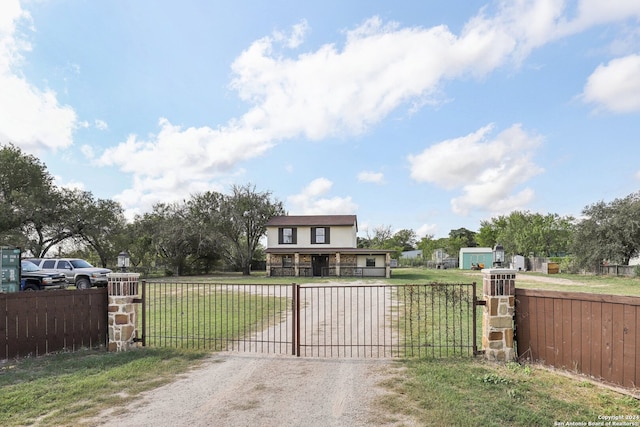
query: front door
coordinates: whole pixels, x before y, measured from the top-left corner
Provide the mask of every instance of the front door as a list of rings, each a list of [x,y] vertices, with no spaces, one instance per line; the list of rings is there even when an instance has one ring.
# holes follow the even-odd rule
[[[313,276],[319,276],[328,275],[329,259],[328,255],[313,255],[312,258],[312,262]]]

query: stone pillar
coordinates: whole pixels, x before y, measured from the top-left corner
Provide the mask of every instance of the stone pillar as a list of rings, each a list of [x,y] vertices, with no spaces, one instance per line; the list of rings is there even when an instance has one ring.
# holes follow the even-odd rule
[[[336,276],[339,277],[341,276],[341,254],[340,252],[336,252],[335,256],[336,262],[336,267],[335,265],[336,272]]]
[[[137,342],[136,311],[137,305],[134,301],[138,296],[139,273],[108,273],[108,318],[109,338],[108,351],[126,351],[138,346]]]
[[[483,327],[482,342],[485,353],[485,358],[492,361],[512,361],[516,359],[514,348],[514,323],[515,301],[515,285],[516,271],[510,269],[493,268],[482,270],[483,276],[483,293],[486,304],[483,313]]]

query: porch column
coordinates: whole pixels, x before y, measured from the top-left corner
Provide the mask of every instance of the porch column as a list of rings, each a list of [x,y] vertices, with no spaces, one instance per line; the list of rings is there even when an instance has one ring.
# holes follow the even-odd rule
[[[389,253],[387,253],[385,257],[385,277],[387,278],[391,278],[391,254]]]
[[[486,304],[483,310],[483,317],[482,342],[485,353],[485,359],[493,361],[510,361],[515,360],[516,356],[514,349],[514,324],[515,302],[515,286],[516,270],[498,268],[482,269],[483,279],[483,293]]]
[[[339,277],[341,276],[340,271],[341,258],[341,254],[338,252],[337,251],[335,255],[336,259],[336,276]]]
[[[272,254],[268,253],[266,255],[266,276],[269,277],[271,276],[271,255]]]
[[[299,276],[299,270],[300,254],[296,252],[295,254],[294,252],[294,276],[297,277]]]

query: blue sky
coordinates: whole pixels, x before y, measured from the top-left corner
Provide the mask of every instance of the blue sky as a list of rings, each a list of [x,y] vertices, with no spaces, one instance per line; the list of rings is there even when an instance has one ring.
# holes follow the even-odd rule
[[[0,7],[0,143],[11,142],[42,160],[60,187],[81,188],[99,197],[120,201],[129,218],[151,210],[154,203],[178,201],[207,190],[227,193],[233,184],[255,184],[259,191],[271,191],[291,214],[357,214],[361,234],[383,225],[446,238],[450,230],[464,227],[477,232],[481,221],[516,210],[577,216],[589,204],[625,196],[640,189],[640,0],[552,0],[416,2],[354,1],[350,2],[240,1],[230,2],[143,0],[2,0]]]

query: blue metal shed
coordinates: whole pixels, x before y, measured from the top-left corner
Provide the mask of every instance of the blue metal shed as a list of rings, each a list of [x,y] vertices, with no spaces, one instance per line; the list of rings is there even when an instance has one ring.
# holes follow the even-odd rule
[[[491,268],[493,263],[493,249],[486,247],[474,247],[472,248],[461,248],[459,254],[459,268],[462,269],[471,270],[473,264],[484,264],[484,268]]]

